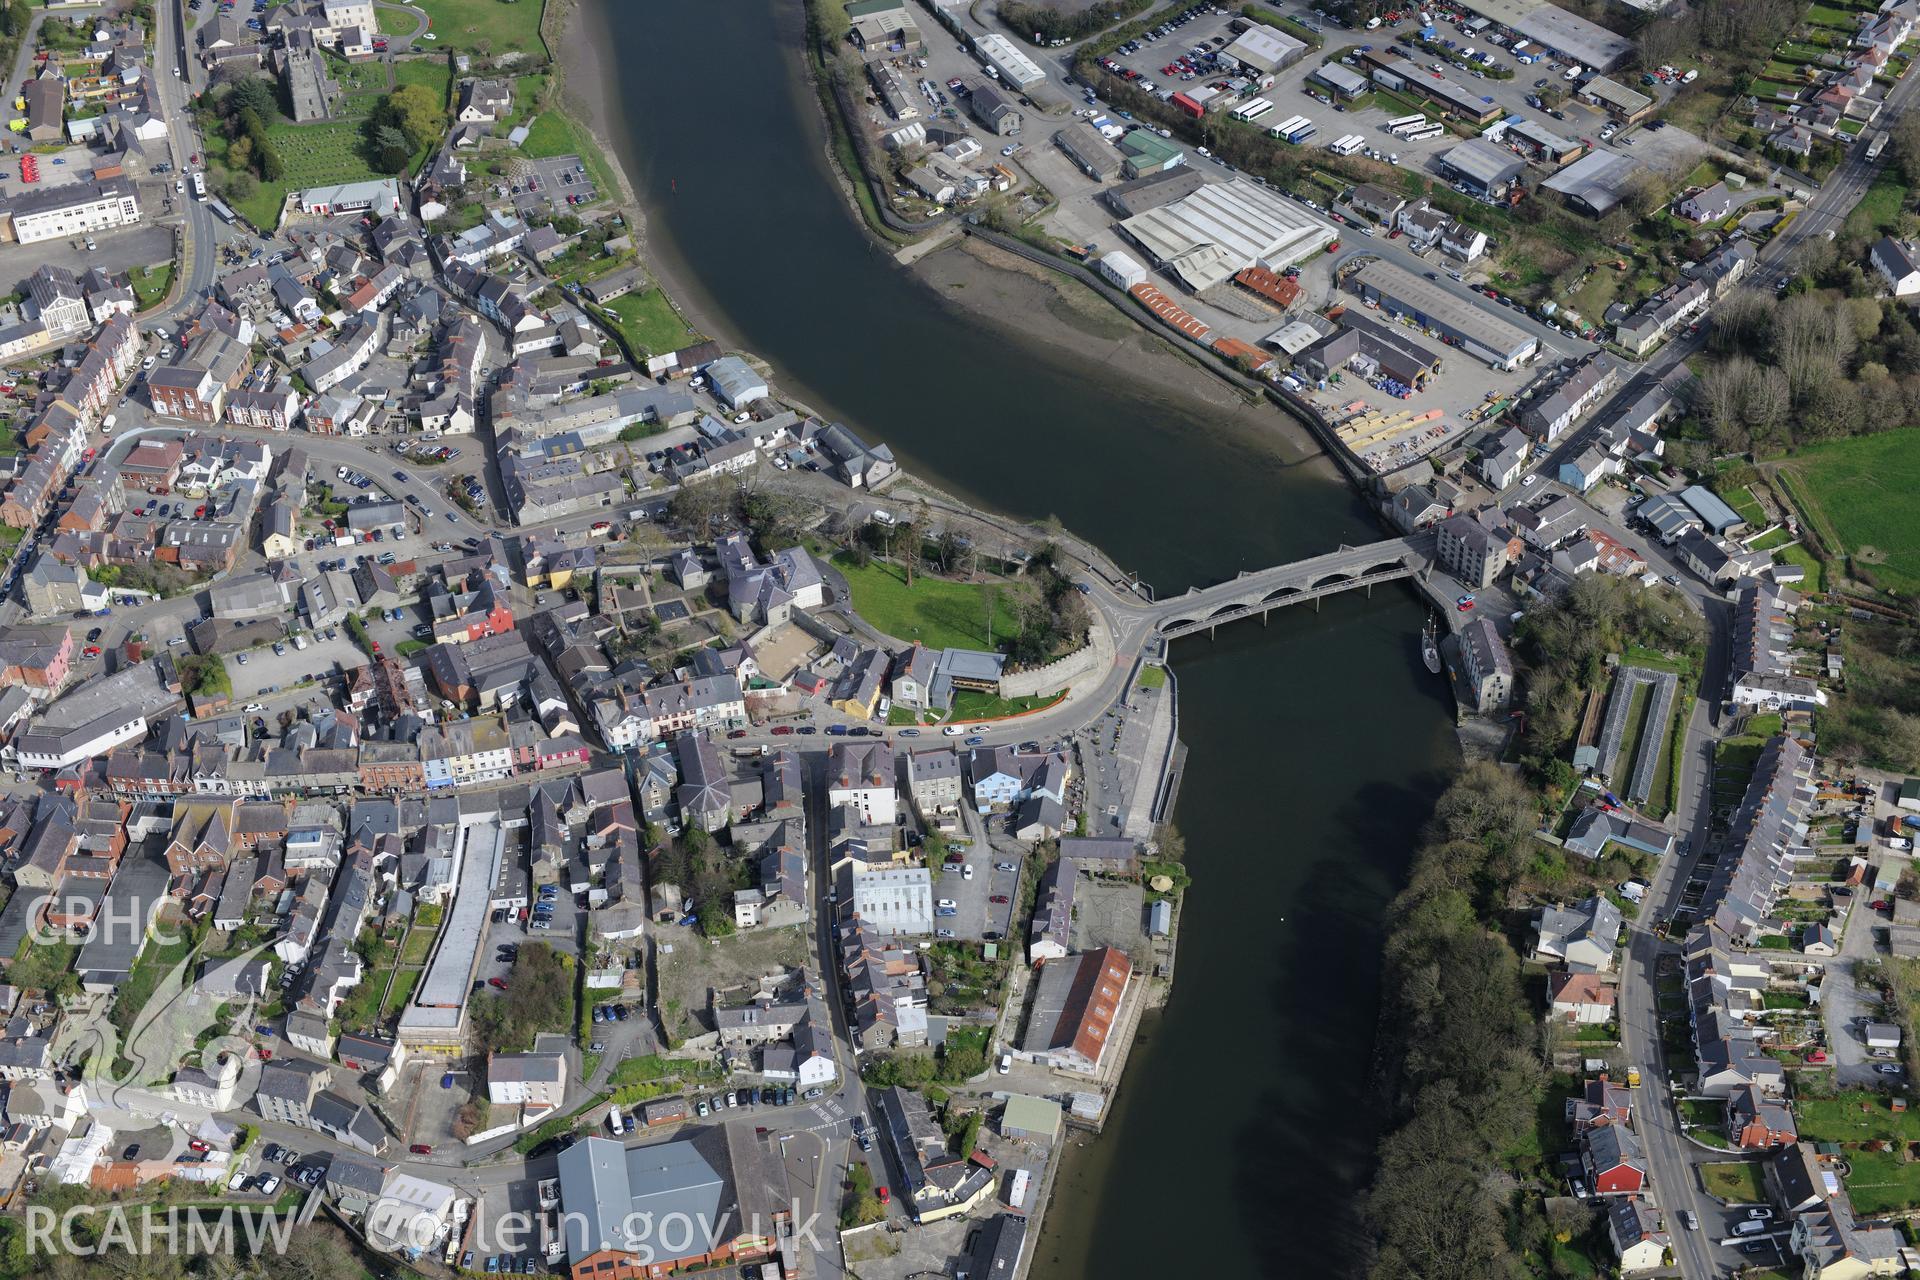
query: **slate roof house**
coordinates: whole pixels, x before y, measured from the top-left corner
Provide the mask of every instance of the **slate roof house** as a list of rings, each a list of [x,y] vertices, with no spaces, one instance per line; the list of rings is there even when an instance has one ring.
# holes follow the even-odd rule
[[[1542,907],[1532,959],[1561,961],[1571,972],[1606,973],[1614,969],[1614,953],[1622,922],[1620,911],[1609,899],[1595,895],[1571,909],[1556,907]]]

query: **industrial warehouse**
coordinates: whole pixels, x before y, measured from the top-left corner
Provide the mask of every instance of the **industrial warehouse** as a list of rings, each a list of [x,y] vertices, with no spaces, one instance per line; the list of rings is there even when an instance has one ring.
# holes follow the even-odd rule
[[[1634,51],[1634,42],[1556,5],[1537,0],[1462,0],[1462,8],[1541,46],[1551,53],[1601,72],[1612,71],[1630,59]]]
[[[1496,367],[1510,371],[1539,353],[1538,340],[1513,324],[1385,260],[1373,260],[1352,274],[1347,283],[1364,298],[1389,312],[1405,316],[1440,335],[1443,340]]]
[[[1227,281],[1244,268],[1257,265],[1276,271],[1324,250],[1336,238],[1333,228],[1296,205],[1242,178],[1203,186],[1183,198],[1129,217],[1119,224],[1120,230],[1144,251],[1156,267],[1167,271],[1195,293]]]

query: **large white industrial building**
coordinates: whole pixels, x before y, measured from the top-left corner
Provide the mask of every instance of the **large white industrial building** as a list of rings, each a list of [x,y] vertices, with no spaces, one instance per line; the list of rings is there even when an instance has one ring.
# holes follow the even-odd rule
[[[1044,80],[1046,75],[1035,62],[1015,46],[1006,36],[996,33],[987,33],[974,38],[974,48],[984,62],[1009,84],[1024,90]]]
[[[1243,178],[1203,186],[1185,197],[1120,221],[1119,229],[1148,255],[1152,262],[1195,293],[1228,280],[1238,271],[1256,265],[1277,271],[1320,252],[1337,237],[1334,228],[1296,204]]]

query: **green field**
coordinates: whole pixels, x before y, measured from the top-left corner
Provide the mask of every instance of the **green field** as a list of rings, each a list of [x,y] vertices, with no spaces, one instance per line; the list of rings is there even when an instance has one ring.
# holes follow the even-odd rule
[[[1837,1098],[1815,1099],[1802,1098],[1797,1103],[1800,1139],[1807,1141],[1862,1142],[1873,1140],[1900,1141],[1920,1141],[1920,1113],[1911,1110],[1897,1113],[1891,1110],[1888,1097],[1865,1091],[1853,1091]]]
[[[437,57],[399,61],[394,64],[395,86],[423,85],[431,89],[444,101],[448,98],[453,78],[452,68],[444,59]]]
[[[1704,1187],[1708,1193],[1730,1203],[1738,1204],[1763,1202],[1765,1198],[1759,1164],[1751,1162],[1706,1164],[1699,1167]]]
[[[990,648],[986,637],[983,589],[980,585],[953,582],[918,573],[911,589],[906,586],[903,567],[877,560],[860,569],[845,553],[834,556],[833,564],[848,580],[854,608],[871,626],[888,635],[907,641],[918,641],[931,648]],[[1015,635],[1019,623],[1004,589],[997,603],[994,626],[995,645]]]
[[[1802,545],[1798,544],[1777,549],[1773,558],[1776,563],[1786,563],[1800,566],[1807,572],[1804,585],[1806,592],[1816,594],[1824,591],[1824,567],[1818,559]]]
[[[433,929],[415,926],[407,935],[401,954],[401,963],[411,965],[425,965],[438,933]]]
[[[952,700],[952,717],[955,722],[1011,717],[1025,714],[1050,705],[1062,697],[1060,693],[1014,698],[1005,698],[975,690],[955,690]]]
[[[1857,1213],[1864,1216],[1876,1216],[1920,1206],[1920,1163],[1903,1161],[1897,1152],[1850,1150],[1845,1155],[1852,1169],[1845,1181]]]
[[[1829,532],[1887,589],[1904,592],[1920,589],[1920,508],[1910,505],[1911,496],[1920,486],[1920,430],[1905,428],[1876,434],[1833,441],[1809,447],[1789,463],[1798,482],[1794,489],[1817,509],[1809,513],[1818,528]]]
[[[1871,185],[1848,215],[1841,234],[1855,239],[1870,239],[1879,233],[1894,230],[1908,189],[1892,167],[1880,170]]]
[[[136,267],[129,272],[130,285],[136,296],[138,307],[143,311],[152,307],[164,298],[171,284],[173,273],[173,264],[170,262],[149,267]]]
[[[408,35],[415,29],[416,21],[412,15],[398,10],[383,9],[376,9],[376,19],[379,32],[384,35]]]
[[[382,1007],[382,1018],[398,1014],[405,1006],[422,977],[423,969],[402,969],[395,973],[393,981]]]
[[[618,297],[603,308],[637,355],[656,355],[679,349],[699,340],[699,335],[689,329],[674,310],[665,295],[656,287]]]
[[[1809,6],[1805,21],[1809,24],[1826,27],[1850,33],[1858,32],[1860,25],[1858,21],[1859,11],[1847,8],[1818,4]]]
[[[536,56],[546,53],[538,30],[543,5],[535,0],[414,0],[415,5],[429,15],[429,31],[436,35],[441,46],[463,51],[478,50],[496,55],[517,50]]]
[[[1748,487],[1740,486],[1720,495],[1726,503],[1734,509],[1746,523],[1755,528],[1762,527],[1765,522],[1764,511]]]

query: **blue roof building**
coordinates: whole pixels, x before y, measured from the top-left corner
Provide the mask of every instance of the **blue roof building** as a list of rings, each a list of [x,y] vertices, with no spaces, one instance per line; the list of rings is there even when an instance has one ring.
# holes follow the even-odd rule
[[[1715,535],[1725,534],[1728,530],[1744,523],[1743,518],[1718,496],[1701,485],[1695,484],[1681,491],[1678,497],[1692,509]]]

